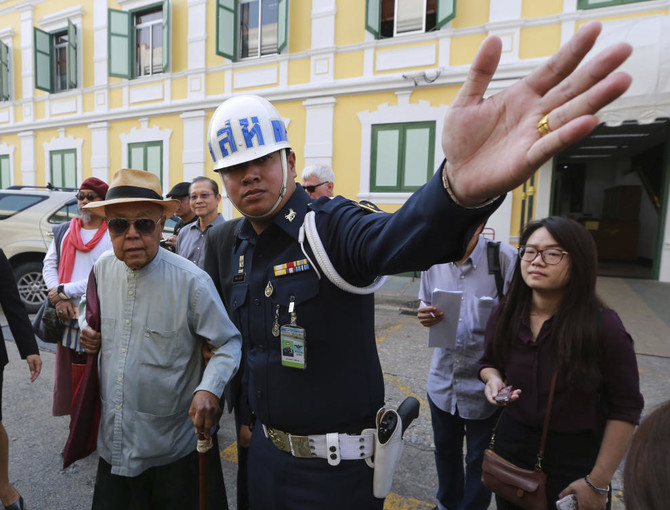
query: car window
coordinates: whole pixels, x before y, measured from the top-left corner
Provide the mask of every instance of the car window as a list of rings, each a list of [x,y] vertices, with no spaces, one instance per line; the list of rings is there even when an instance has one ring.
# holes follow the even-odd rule
[[[174,228],[177,222],[178,221],[173,218],[175,217],[171,217],[166,219],[163,230],[163,234],[170,235],[174,232]]]
[[[6,219],[46,199],[46,196],[38,195],[21,195],[0,193],[0,220]]]
[[[62,207],[48,218],[48,223],[53,224],[60,224],[68,222],[74,217],[78,216],[78,206],[76,198],[74,198],[69,201]]]

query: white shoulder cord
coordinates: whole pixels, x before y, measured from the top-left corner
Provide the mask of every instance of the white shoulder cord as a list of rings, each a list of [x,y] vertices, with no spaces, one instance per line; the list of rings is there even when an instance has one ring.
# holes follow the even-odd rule
[[[304,247],[305,234],[311,247],[315,257],[325,276],[336,286],[342,290],[354,294],[363,295],[376,292],[386,282],[387,276],[378,276],[369,286],[363,287],[358,287],[351,284],[342,278],[333,266],[327,254],[319,236],[316,226],[315,219],[315,211],[309,211],[305,216],[305,220],[299,231],[299,242],[302,250],[316,272],[318,277],[321,277],[318,271],[317,267],[309,257]]]

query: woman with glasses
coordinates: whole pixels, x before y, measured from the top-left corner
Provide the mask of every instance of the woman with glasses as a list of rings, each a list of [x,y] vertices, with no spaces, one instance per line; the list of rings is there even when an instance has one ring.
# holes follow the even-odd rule
[[[604,509],[610,507],[612,477],[624,455],[643,406],[633,342],[616,313],[607,307],[595,294],[597,255],[593,239],[584,226],[572,220],[554,216],[530,223],[520,238],[519,257],[509,291],[487,324],[484,356],[480,362],[480,377],[485,384],[485,394],[490,404],[506,406],[496,429],[494,450],[498,455],[522,468],[531,469],[535,467],[553,377],[556,372],[556,383],[541,468],[547,475],[547,508],[555,508],[556,501],[570,494],[575,496],[580,510]],[[517,509],[514,505],[496,495],[497,510]],[[504,403],[495,399],[505,386],[513,386],[509,399]]]

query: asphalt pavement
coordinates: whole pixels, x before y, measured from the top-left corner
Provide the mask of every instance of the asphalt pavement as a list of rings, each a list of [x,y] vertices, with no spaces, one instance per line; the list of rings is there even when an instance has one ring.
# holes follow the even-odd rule
[[[10,451],[10,479],[22,495],[31,510],[77,510],[90,508],[97,463],[96,453],[63,470],[61,452],[67,438],[69,417],[51,417],[51,395],[53,383],[54,357],[52,346],[40,343],[43,367],[41,376],[31,385],[27,366],[9,340],[7,344],[10,362],[4,369],[3,421],[9,437]],[[437,488],[432,450],[432,433],[429,413],[425,401],[425,381],[432,351],[426,347],[427,334],[414,318],[419,283],[417,279],[391,276],[376,296],[376,331],[378,348],[386,381],[387,403],[395,405],[408,395],[415,395],[423,403],[420,416],[406,433],[406,444],[402,460],[395,477],[392,492],[386,503],[386,510],[428,510],[435,505],[434,495]],[[670,396],[670,316],[666,313],[670,302],[670,284],[649,281],[613,278],[599,278],[598,291],[608,304],[618,312],[635,341],[646,414]],[[236,465],[234,435],[231,416],[223,417],[219,440],[222,450],[221,455],[231,508],[235,508],[234,484]],[[614,510],[624,509],[621,499],[622,480],[620,470],[613,481],[615,492]],[[6,340],[12,337],[3,314],[0,320]]]

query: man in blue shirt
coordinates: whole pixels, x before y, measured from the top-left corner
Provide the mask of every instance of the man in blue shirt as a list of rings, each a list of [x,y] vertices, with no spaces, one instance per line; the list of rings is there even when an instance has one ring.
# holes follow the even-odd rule
[[[439,510],[486,510],[490,504],[491,492],[481,484],[481,465],[484,451],[488,444],[497,415],[496,408],[488,403],[484,394],[484,384],[478,379],[478,364],[484,349],[484,333],[490,312],[500,299],[494,274],[490,274],[487,258],[490,241],[481,236],[482,224],[471,240],[463,258],[457,262],[436,265],[422,273],[419,297],[422,303],[417,315],[421,324],[429,328],[444,320],[445,314],[458,323],[454,338],[443,338],[445,348],[435,348],[428,379],[427,389],[434,435],[436,465],[439,485],[437,495]],[[505,290],[512,278],[516,259],[516,250],[508,244],[500,243],[498,258],[501,275]],[[434,289],[460,293],[460,307],[441,311],[431,302]],[[463,465],[463,442],[464,436],[467,442],[466,469],[464,474]]]

